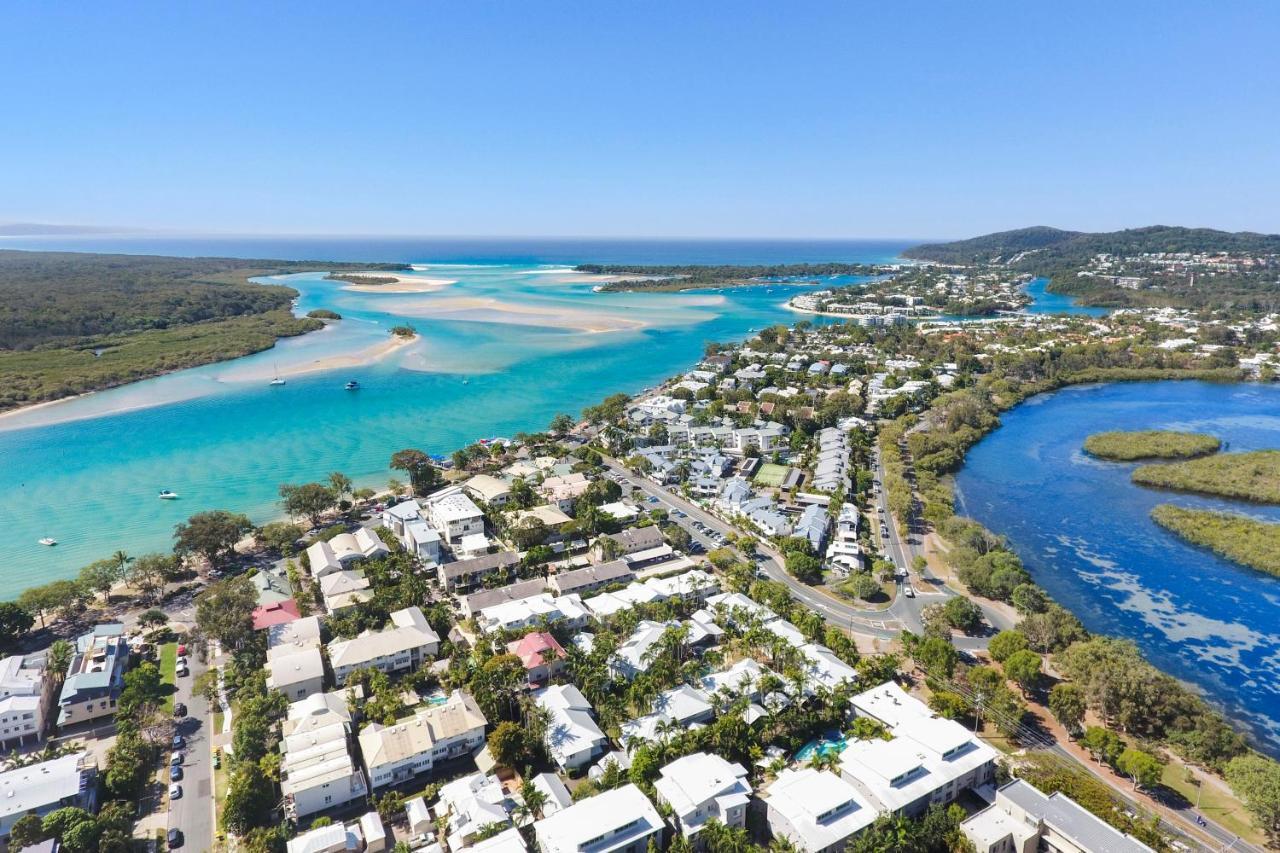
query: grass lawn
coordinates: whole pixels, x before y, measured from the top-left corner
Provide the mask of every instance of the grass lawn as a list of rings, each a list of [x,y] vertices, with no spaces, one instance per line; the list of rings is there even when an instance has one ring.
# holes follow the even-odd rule
[[[1211,783],[1205,783],[1200,794],[1200,812],[1256,846],[1265,846],[1266,839],[1254,826],[1250,815],[1240,802]],[[1194,805],[1197,800],[1197,786],[1186,780],[1183,765],[1172,762],[1166,765],[1161,781],[1163,785],[1176,791]]]
[[[159,666],[162,684],[173,686],[174,690],[167,695],[164,702],[164,709],[167,713],[172,714],[176,692],[176,674],[177,642],[171,642],[160,646]]]
[[[760,468],[754,478],[754,482],[758,485],[766,487],[779,487],[784,480],[789,469],[785,466],[772,463],[764,463]]]

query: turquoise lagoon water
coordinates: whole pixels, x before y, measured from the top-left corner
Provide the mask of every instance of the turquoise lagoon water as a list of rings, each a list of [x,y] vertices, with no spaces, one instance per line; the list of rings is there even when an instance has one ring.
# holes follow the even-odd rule
[[[1151,508],[1162,502],[1238,512],[1280,523],[1280,506],[1260,506],[1136,487],[1128,478],[1134,465],[1105,462],[1085,455],[1080,449],[1087,434],[1110,429],[1172,429],[1208,432],[1221,438],[1229,451],[1280,448],[1280,386],[1167,381],[1076,387],[1037,397],[1000,416],[1003,425],[973,448],[956,480],[961,509],[1011,541],[1038,583],[1094,631],[1133,639],[1155,665],[1202,690],[1234,718],[1247,725],[1265,750],[1280,755],[1280,579],[1230,563],[1173,536],[1149,519]]]
[[[557,412],[574,413],[616,391],[637,392],[694,363],[706,342],[740,339],[766,324],[799,319],[782,305],[793,293],[816,286],[779,285],[677,294],[604,294],[564,265],[581,262],[677,262],[886,261],[897,255],[906,242],[581,241],[129,240],[4,240],[13,248],[427,263],[416,276],[457,282],[433,293],[355,293],[314,273],[283,278],[300,292],[298,311],[332,307],[345,318],[327,330],[284,341],[268,352],[168,375],[0,420],[0,516],[9,546],[0,574],[0,596],[13,596],[27,586],[74,574],[80,566],[121,549],[133,554],[170,548],[173,526],[198,510],[225,508],[245,512],[258,522],[276,516],[278,484],[316,479],[340,469],[361,484],[386,484],[390,453],[409,446],[441,455],[477,439],[543,428]],[[266,384],[278,368],[283,375],[333,357],[357,360],[389,339],[388,328],[404,321],[416,327],[422,340],[374,363],[292,375],[282,388]],[[160,488],[178,492],[180,500],[158,501]],[[358,393],[342,390],[348,378],[360,381]],[[60,541],[53,549],[36,544],[45,535]]]
[[[1046,289],[1049,282],[1047,278],[1037,277],[1027,284],[1026,293],[1033,298],[1033,302],[1024,309],[1027,314],[1070,314],[1098,317],[1107,315],[1109,309],[1101,307],[1078,305],[1074,297],[1067,295],[1052,293]]]

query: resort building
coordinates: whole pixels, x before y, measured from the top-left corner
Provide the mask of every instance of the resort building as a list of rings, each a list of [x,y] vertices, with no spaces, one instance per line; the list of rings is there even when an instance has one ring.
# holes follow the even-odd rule
[[[692,841],[697,832],[713,819],[728,827],[745,828],[746,815],[752,792],[748,779],[748,770],[739,764],[731,763],[717,755],[705,753],[694,753],[667,764],[660,771],[660,778],[653,783],[659,801],[668,805],[674,814],[679,832]]]
[[[288,707],[286,717],[281,724],[282,734],[286,736],[313,731],[335,724],[350,725],[352,721],[345,690],[313,694],[305,699],[290,703]]]
[[[326,610],[330,615],[335,615],[347,609],[369,601],[372,597],[369,581],[362,572],[345,570],[331,573],[319,579],[318,586]]]
[[[334,572],[342,571],[362,560],[386,556],[390,551],[379,536],[370,529],[362,527],[351,533],[341,533],[327,541],[314,542],[305,552],[311,576],[318,579]]]
[[[46,679],[43,667],[20,655],[0,659],[0,747],[8,749],[42,741],[44,737],[44,722],[51,696],[53,679]]]
[[[931,805],[952,803],[962,792],[991,784],[995,777],[996,751],[957,722],[934,716],[925,704],[905,694],[900,699],[883,685],[854,698],[855,709],[861,714],[863,707],[877,703],[888,705],[893,711],[881,709],[877,719],[889,727],[893,738],[850,742],[840,756],[840,770],[843,777],[856,786],[884,811],[914,817],[924,813]],[[895,697],[900,704],[892,706]]]
[[[784,838],[804,853],[835,853],[844,849],[849,839],[872,823],[877,818],[877,810],[853,785],[832,773],[805,767],[798,769],[784,769],[763,793],[768,826],[774,836]]]
[[[483,746],[487,720],[471,695],[456,689],[444,703],[418,709],[413,718],[389,726],[373,723],[364,727],[359,734],[359,741],[371,787],[375,790],[432,772],[439,764],[468,755]]]
[[[652,841],[657,849],[663,849],[663,836],[665,825],[651,802],[633,783],[592,796],[535,823],[534,828],[538,846],[542,853],[645,853]]]
[[[92,814],[96,809],[96,796],[98,787],[97,767],[90,753],[86,751],[0,772],[0,838],[7,842],[14,823],[25,815],[34,814],[42,818],[62,807],[78,807]]]
[[[482,584],[488,576],[499,574],[507,578],[519,561],[519,555],[510,551],[499,551],[492,554],[484,554],[473,558],[443,564],[438,567],[437,572],[441,584],[450,592],[456,592],[474,589]]]
[[[482,512],[470,498],[460,488],[455,486],[436,493],[426,500],[425,512],[432,525],[450,546],[459,541],[465,536],[484,533],[484,517]]]
[[[980,853],[1035,853],[1039,851],[1062,851],[1066,853],[1152,853],[1152,848],[1111,826],[1060,792],[1047,796],[1026,782],[1015,780],[998,789],[994,804],[962,821],[960,829]]]
[[[508,644],[508,652],[519,657],[526,671],[527,682],[531,685],[540,685],[548,683],[553,677],[563,672],[567,664],[565,650],[549,632],[531,632],[519,640]]]
[[[287,842],[286,853],[348,853],[348,851],[363,851],[370,853],[375,850],[374,844],[366,837],[365,828],[374,826],[370,819],[377,821],[374,831],[381,832],[382,847],[376,849],[385,849],[385,832],[375,811],[362,816],[359,820],[345,824],[337,822],[305,832]]]
[[[415,669],[434,657],[438,651],[440,638],[430,626],[421,610],[415,606],[393,612],[390,616],[392,627],[376,632],[366,632],[353,639],[333,642],[327,647],[336,683],[343,686],[351,672],[366,667],[372,667],[386,673],[400,672]]]
[[[594,720],[593,708],[577,687],[570,685],[553,685],[533,693],[534,701],[549,714],[545,737],[548,754],[563,770],[577,769],[585,766],[607,746],[607,739]]]
[[[101,624],[76,639],[76,647],[60,694],[58,724],[60,729],[114,715],[119,695],[123,687],[123,675],[129,661],[129,649],[124,633],[124,626],[118,623]]]
[[[512,827],[493,836],[476,843],[466,849],[471,853],[525,853],[528,849],[519,829]]]

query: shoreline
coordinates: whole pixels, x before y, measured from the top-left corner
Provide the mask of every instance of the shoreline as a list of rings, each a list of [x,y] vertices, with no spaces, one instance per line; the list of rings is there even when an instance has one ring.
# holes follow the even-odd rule
[[[325,277],[329,280],[339,282],[342,290],[366,293],[388,293],[393,294],[438,292],[456,284],[457,280],[411,276],[389,273],[371,271],[350,274],[351,278],[390,278],[396,280],[391,284],[361,284],[346,278],[335,277],[332,273]]]

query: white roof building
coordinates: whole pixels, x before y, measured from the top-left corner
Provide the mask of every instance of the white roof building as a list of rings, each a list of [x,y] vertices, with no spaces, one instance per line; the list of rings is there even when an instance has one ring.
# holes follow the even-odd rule
[[[825,853],[843,850],[848,840],[873,822],[877,816],[877,810],[855,787],[835,774],[806,767],[783,770],[764,793],[768,823],[772,832],[787,839],[804,853]]]
[[[318,647],[308,646],[288,653],[275,655],[269,658],[266,665],[268,673],[267,688],[277,690],[284,694],[291,702],[301,700],[322,691],[325,671],[323,658]]]
[[[439,801],[435,808],[436,816],[447,818],[447,837],[450,850],[460,850],[468,845],[482,828],[496,824],[510,824],[506,793],[497,777],[478,772],[449,782],[440,788]]]
[[[1151,853],[1151,848],[1108,824],[1059,791],[1047,796],[1023,780],[1015,780],[998,789],[994,804],[963,821],[960,828],[980,853],[999,853],[1010,850],[1061,850],[1088,853]]]
[[[513,827],[477,843],[466,849],[473,853],[526,853],[527,847],[519,830]]]
[[[328,647],[330,661],[338,685],[344,684],[351,672],[364,667],[372,667],[388,673],[419,667],[427,658],[433,658],[438,650],[440,638],[430,626],[421,610],[415,606],[390,613],[392,627],[377,632],[366,632],[353,639],[331,642]]]
[[[739,764],[731,763],[717,755],[705,753],[694,753],[671,762],[661,769],[660,778],[653,783],[659,800],[668,804],[676,816],[681,833],[687,837],[693,836],[710,820],[714,819],[728,827],[745,827],[746,814],[751,795],[747,769]]]
[[[580,628],[586,624],[590,616],[577,593],[554,597],[546,592],[526,598],[503,602],[480,610],[475,616],[482,631],[489,632],[526,629],[540,625],[544,618],[550,623],[563,622],[570,628]]]
[[[534,692],[533,700],[550,714],[545,737],[548,751],[553,760],[564,769],[579,768],[590,762],[607,745],[607,739],[594,720],[592,707],[577,687],[570,685],[553,685]]]
[[[665,826],[652,803],[633,783],[575,803],[571,806],[535,823],[534,828],[539,848],[544,853],[622,853],[626,851],[645,851],[651,838],[659,842]]]
[[[306,551],[310,572],[313,577],[320,578],[333,572],[342,571],[354,563],[364,559],[384,556],[390,552],[385,543],[370,529],[361,527],[354,533],[341,533],[329,540],[313,543]]]
[[[323,724],[297,727],[282,739],[281,790],[285,798],[286,812],[295,819],[327,810],[340,808],[351,802],[363,802],[367,792],[364,775],[354,764],[348,748],[349,723],[336,720]]]
[[[455,689],[445,703],[418,709],[412,719],[400,721],[390,726],[373,723],[364,727],[358,737],[371,788],[376,789],[402,782],[433,770],[436,764],[468,754],[482,747],[487,720],[470,694]]]
[[[49,695],[45,687],[52,688],[52,684],[47,684],[43,667],[30,665],[21,654],[0,659],[0,745],[7,746],[39,741],[43,739],[44,722]]]
[[[0,836],[7,837],[15,821],[29,813],[34,813],[42,817],[59,808],[66,806],[78,806],[92,813],[96,803],[96,767],[89,752],[80,752],[49,760],[0,772]]]
[[[285,623],[274,625],[267,628],[268,647],[267,656],[269,660],[276,655],[293,653],[302,647],[319,647],[321,640],[321,624],[318,616],[307,616]]]

